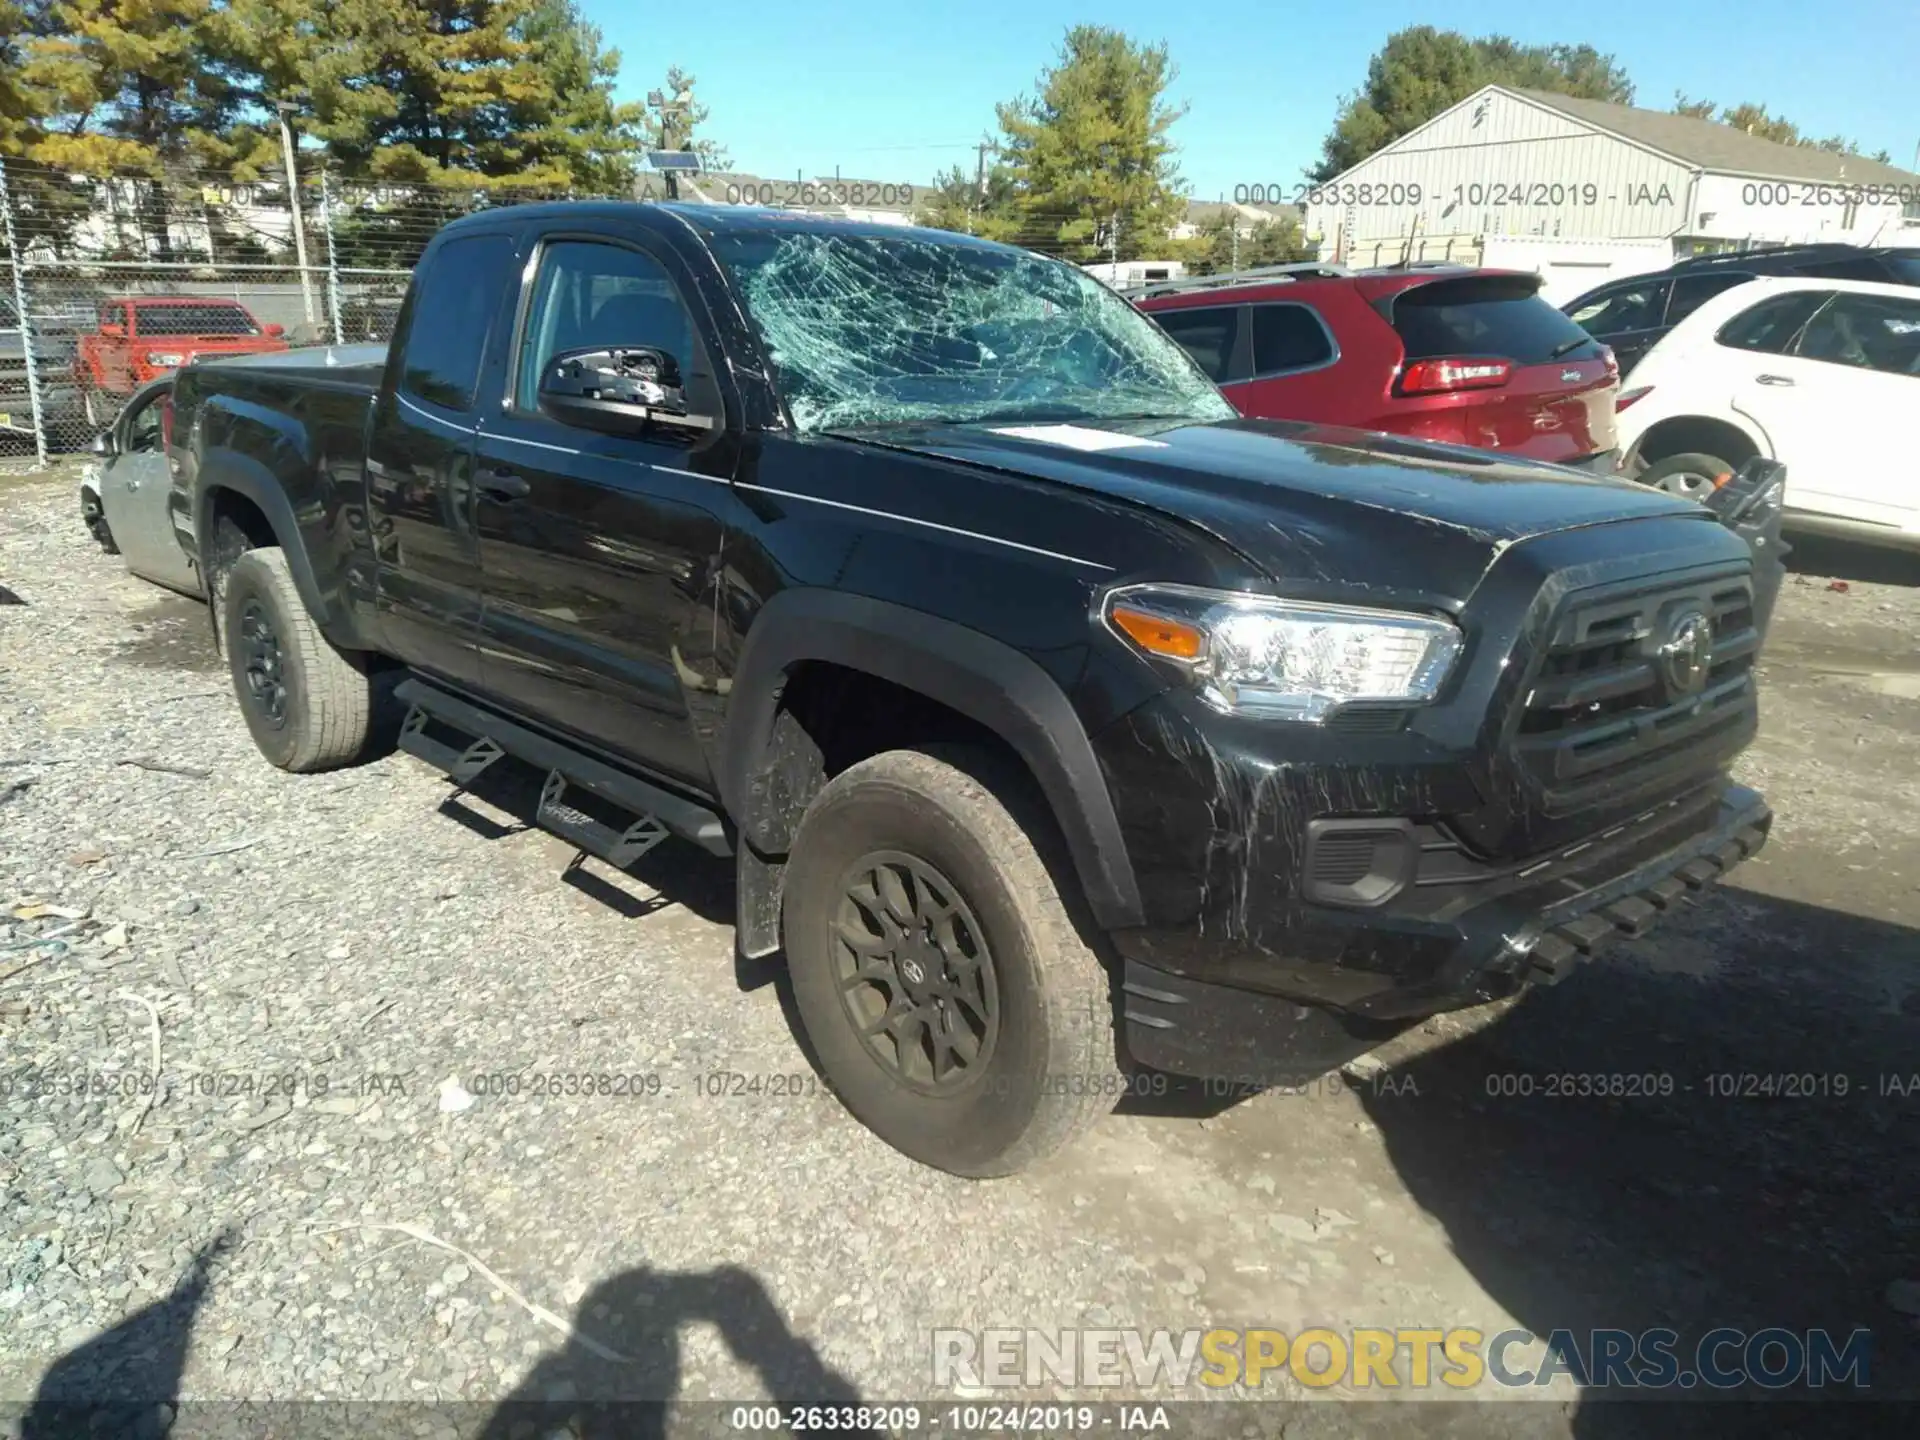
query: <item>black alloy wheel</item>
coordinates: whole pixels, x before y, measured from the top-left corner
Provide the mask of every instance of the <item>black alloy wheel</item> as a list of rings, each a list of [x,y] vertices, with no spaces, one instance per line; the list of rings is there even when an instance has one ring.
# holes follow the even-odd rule
[[[982,925],[954,883],[926,860],[900,851],[882,851],[864,855],[850,867],[844,879],[833,939],[840,1000],[867,1050],[897,1082],[921,1094],[944,1095],[963,1088],[984,1072],[999,1034],[999,990],[993,960]]]
[[[249,599],[242,610],[237,640],[243,657],[245,682],[250,702],[261,716],[277,729],[286,725],[288,702],[285,661],[280,639],[266,606],[258,599]]]

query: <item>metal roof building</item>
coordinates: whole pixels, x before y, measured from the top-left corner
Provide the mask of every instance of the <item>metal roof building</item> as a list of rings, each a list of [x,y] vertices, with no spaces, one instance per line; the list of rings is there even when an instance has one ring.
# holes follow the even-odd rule
[[[1365,262],[1447,254],[1466,259],[1489,236],[1532,237],[1593,245],[1666,243],[1676,256],[1707,249],[1789,241],[1836,240],[1862,244],[1920,244],[1920,176],[1867,158],[1772,142],[1726,125],[1680,115],[1489,84],[1307,195],[1307,234],[1322,237],[1322,256]]]

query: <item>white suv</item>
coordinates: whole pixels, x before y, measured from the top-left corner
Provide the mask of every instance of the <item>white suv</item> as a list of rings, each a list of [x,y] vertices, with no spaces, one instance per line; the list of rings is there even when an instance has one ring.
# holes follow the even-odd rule
[[[1920,404],[1920,292],[1909,286],[1795,276],[1757,278],[1709,299],[1658,342],[1624,379],[1617,405],[1623,474],[1694,499],[1710,493],[1717,479],[1756,455],[1783,461],[1787,468],[1787,525],[1871,542],[1920,547],[1920,447],[1914,442],[1914,411]]]

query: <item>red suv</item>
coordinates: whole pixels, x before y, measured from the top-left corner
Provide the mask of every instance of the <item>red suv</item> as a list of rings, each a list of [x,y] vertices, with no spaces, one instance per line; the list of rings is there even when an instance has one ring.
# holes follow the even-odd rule
[[[1152,286],[1129,297],[1187,350],[1245,416],[1342,425],[1500,451],[1611,474],[1615,458],[1615,404],[1620,374],[1610,350],[1539,297],[1540,276],[1524,272],[1460,268],[1413,268],[1352,272],[1335,265],[1286,266]]]

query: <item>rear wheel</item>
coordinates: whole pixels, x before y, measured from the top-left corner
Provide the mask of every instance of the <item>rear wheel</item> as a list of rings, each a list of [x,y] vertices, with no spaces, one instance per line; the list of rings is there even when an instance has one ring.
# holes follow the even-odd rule
[[[797,1007],[827,1078],[852,1113],[889,1144],[923,1162],[971,1178],[1013,1174],[1065,1145],[1111,1108],[1120,1092],[1109,977],[1072,917],[1042,852],[1052,844],[1044,818],[988,753],[959,747],[887,752],[852,766],[823,787],[801,822],[786,877],[783,928]]]
[[[1700,452],[1687,452],[1667,457],[1652,464],[1637,477],[1639,483],[1691,500],[1703,501],[1714,492],[1719,478],[1731,473],[1736,467],[1715,456]]]
[[[279,768],[297,773],[333,768],[353,760],[367,744],[375,689],[363,661],[334,647],[312,621],[294,583],[283,550],[262,547],[242,554],[226,573],[220,591],[221,633],[235,690],[250,733],[264,757]]]

